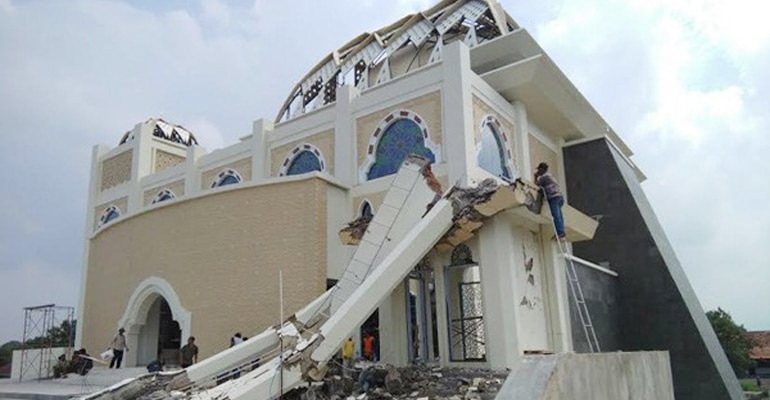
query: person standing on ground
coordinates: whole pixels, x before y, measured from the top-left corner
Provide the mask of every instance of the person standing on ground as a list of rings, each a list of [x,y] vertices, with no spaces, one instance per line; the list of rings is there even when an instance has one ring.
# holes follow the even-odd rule
[[[120,328],[117,335],[113,339],[109,347],[113,350],[113,357],[110,363],[109,368],[114,368],[119,369],[121,365],[123,357],[124,352],[129,350],[126,343],[126,339],[124,335],[124,328]]]
[[[355,343],[352,338],[349,337],[343,344],[342,348],[343,366],[343,375],[348,376],[349,372],[353,367],[353,362],[355,354]]]
[[[374,361],[374,338],[372,334],[368,333],[364,336],[363,345],[363,353],[365,359],[370,361]]]
[[[197,362],[198,358],[198,348],[195,344],[195,337],[191,336],[188,339],[187,344],[181,348],[180,353],[180,365],[182,368],[186,368],[192,365]]]
[[[558,183],[548,171],[549,165],[542,161],[537,167],[534,176],[534,181],[544,192],[549,205],[556,232],[556,236],[560,239],[566,238],[562,208],[564,202],[564,198],[560,190]]]

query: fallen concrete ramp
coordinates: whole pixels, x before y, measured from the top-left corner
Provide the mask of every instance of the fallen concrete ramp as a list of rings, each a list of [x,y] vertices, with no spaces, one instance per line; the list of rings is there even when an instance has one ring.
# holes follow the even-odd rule
[[[668,352],[656,351],[648,352],[581,354],[568,353],[542,356],[525,356],[519,365],[511,371],[496,399],[541,400],[675,400]]]

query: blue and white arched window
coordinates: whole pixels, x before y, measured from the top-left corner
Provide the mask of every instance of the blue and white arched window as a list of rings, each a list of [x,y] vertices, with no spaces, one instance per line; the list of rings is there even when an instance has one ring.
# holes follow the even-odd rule
[[[155,197],[151,204],[153,204],[173,199],[176,197],[174,193],[170,190],[168,189],[164,189],[158,193]]]
[[[509,180],[513,179],[511,164],[511,155],[510,150],[506,147],[507,139],[507,135],[501,131],[499,122],[493,117],[489,116],[483,122],[481,128],[481,136],[480,141],[477,145],[477,162],[480,167],[490,173],[498,177],[503,177]]]
[[[426,158],[433,164],[439,158],[438,147],[430,141],[427,128],[422,119],[415,113],[408,111],[396,111],[385,117],[381,124],[374,133],[370,141],[367,153],[367,161],[364,165],[365,180],[371,180],[396,173],[405,159],[411,154],[416,154]]]
[[[109,222],[114,220],[121,216],[121,212],[119,208],[115,205],[111,205],[104,210],[100,218],[99,226],[103,226]]]
[[[242,179],[238,172],[232,169],[228,169],[219,173],[215,179],[211,186],[213,188],[227,185],[241,183]]]
[[[301,174],[314,171],[324,171],[326,167],[326,163],[322,154],[315,146],[305,143],[295,147],[283,161],[279,175],[281,176]]]

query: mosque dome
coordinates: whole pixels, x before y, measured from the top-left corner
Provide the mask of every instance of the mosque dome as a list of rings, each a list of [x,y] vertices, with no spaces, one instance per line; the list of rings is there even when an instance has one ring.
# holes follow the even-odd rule
[[[462,39],[470,48],[520,28],[515,22],[495,0],[444,0],[427,10],[406,16],[392,24],[371,33],[363,33],[325,57],[302,78],[289,94],[278,113],[276,123],[288,120],[303,113],[336,101],[336,87],[346,84],[364,89],[405,74],[441,59],[441,48],[448,43]]]
[[[152,132],[153,136],[176,143],[182,144],[187,146],[198,145],[198,141],[192,133],[181,126],[169,123],[160,118],[150,118],[142,124],[142,130],[146,129]],[[134,134],[138,130],[134,129],[126,132],[122,137],[119,144],[123,144],[130,140],[134,139]]]

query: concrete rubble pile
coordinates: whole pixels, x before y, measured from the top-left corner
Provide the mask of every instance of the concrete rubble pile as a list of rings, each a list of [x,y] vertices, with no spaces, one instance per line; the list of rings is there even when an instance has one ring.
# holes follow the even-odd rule
[[[472,368],[445,368],[420,365],[398,368],[386,364],[361,362],[346,377],[339,368],[332,368],[323,382],[295,390],[286,394],[284,398],[300,400],[376,400],[399,399],[432,400],[490,400],[496,397],[508,374],[508,370],[496,371]],[[370,383],[367,391],[361,385],[366,379]],[[361,379],[361,374],[365,374],[365,378]]]
[[[374,217],[370,215],[364,215],[348,223],[348,225],[339,232],[339,236],[342,243],[348,245],[357,245],[360,241],[367,229],[369,224]]]
[[[144,399],[176,398],[184,394],[181,392],[167,392],[167,388],[172,381],[179,373],[147,373],[127,382],[123,382],[116,385],[114,389],[105,396],[99,398],[104,399],[117,400]],[[85,396],[85,400],[89,399],[93,396]]]

